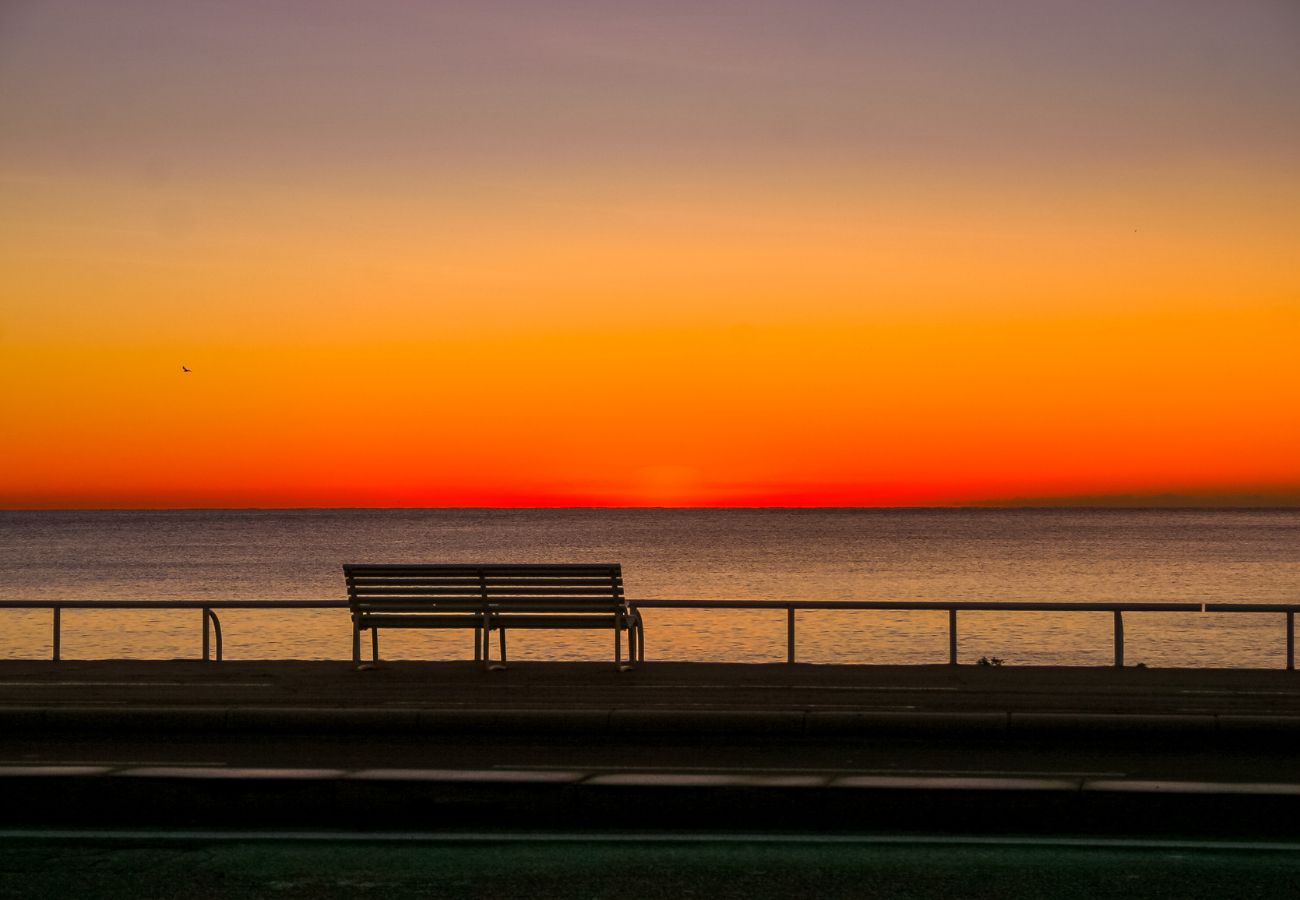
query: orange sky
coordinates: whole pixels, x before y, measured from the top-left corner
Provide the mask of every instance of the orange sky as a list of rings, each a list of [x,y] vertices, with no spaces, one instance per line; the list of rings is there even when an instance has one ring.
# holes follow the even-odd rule
[[[0,20],[0,117],[11,124],[0,139],[0,507],[608,505],[940,505],[1072,495],[1253,493],[1293,500],[1300,485],[1300,52],[1300,19],[1286,3],[1180,4],[1177,24],[1115,3],[1035,15],[1036,4],[998,3],[978,23],[956,2],[867,18],[851,3],[763,4],[766,19],[727,2],[651,16],[631,3],[551,10],[500,2],[454,16],[393,4],[362,24],[341,7],[139,4],[104,18],[73,4],[18,4]]]

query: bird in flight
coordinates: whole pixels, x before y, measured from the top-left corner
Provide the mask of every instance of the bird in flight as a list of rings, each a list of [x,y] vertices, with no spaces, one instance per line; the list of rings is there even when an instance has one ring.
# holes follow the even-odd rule
[[[191,370],[189,368],[184,365],[182,365],[182,369],[183,373],[189,373],[193,370]]]

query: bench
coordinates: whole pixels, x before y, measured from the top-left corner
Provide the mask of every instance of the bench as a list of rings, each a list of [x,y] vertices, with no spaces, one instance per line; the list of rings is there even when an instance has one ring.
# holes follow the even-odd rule
[[[628,664],[644,658],[644,636],[640,614],[629,606],[624,596],[620,564],[343,564],[353,624],[353,662],[361,666],[361,631],[371,630],[372,665],[378,663],[378,629],[383,628],[461,628],[475,631],[474,659],[490,666],[490,632],[498,631],[502,666],[506,660],[506,631],[513,629],[611,629],[614,637],[614,661],[620,669],[630,668],[622,660],[623,633],[628,632]]]

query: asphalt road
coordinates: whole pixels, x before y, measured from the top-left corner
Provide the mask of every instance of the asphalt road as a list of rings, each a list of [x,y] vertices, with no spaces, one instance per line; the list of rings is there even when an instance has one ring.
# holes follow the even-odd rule
[[[626,674],[602,664],[523,664],[492,673],[466,663],[398,663],[361,673],[342,663],[28,662],[0,662],[0,773],[8,801],[0,827],[213,827],[461,829],[612,827],[625,823],[671,830],[793,829],[804,834],[900,829],[908,833],[1181,835],[1291,840],[1300,837],[1299,692],[1295,672],[1234,671],[650,664]]]

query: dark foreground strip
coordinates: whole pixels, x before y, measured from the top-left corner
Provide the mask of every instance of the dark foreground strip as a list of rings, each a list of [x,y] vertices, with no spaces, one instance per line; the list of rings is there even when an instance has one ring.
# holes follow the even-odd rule
[[[244,831],[227,838],[137,833],[136,839],[98,834],[0,839],[0,895],[17,897],[178,898],[275,897],[308,900],[491,900],[521,896],[563,900],[680,900],[696,896],[720,900],[829,900],[871,897],[1090,900],[1137,897],[1147,900],[1211,900],[1292,897],[1300,876],[1300,855],[1288,847],[1214,842],[1086,842],[945,840],[943,835],[896,840],[741,834],[696,840],[653,834],[621,841],[586,835],[570,842],[527,833],[512,841],[484,831],[462,840],[373,840],[363,836],[262,838]]]
[[[1180,734],[1245,738],[1255,735],[1300,737],[1300,716],[1209,714],[1161,714],[857,711],[808,709],[588,709],[540,708],[480,710],[451,709],[353,709],[298,707],[129,706],[59,706],[0,706],[0,730],[10,734],[93,732],[105,734],[156,733],[262,734],[279,733],[416,734],[737,735],[807,736],[910,735],[1030,736],[1072,734]]]
[[[439,832],[478,832],[517,829],[580,833],[598,823],[609,829],[833,833],[872,831],[897,833],[1106,835],[1136,837],[1156,835],[1207,839],[1300,840],[1300,783],[1144,781],[1099,777],[890,776],[874,774],[799,774],[407,769],[286,769],[282,768],[54,766],[0,766],[0,787],[6,799],[0,828],[209,828],[322,829]]]
[[[930,846],[1091,848],[1211,851],[1217,850],[1300,853],[1300,842],[1140,838],[951,835],[945,834],[835,834],[716,832],[530,832],[494,831],[470,832],[431,832],[305,831],[82,829],[0,829],[0,841],[144,843],[233,843],[256,842],[281,843],[478,844],[743,844]]]

